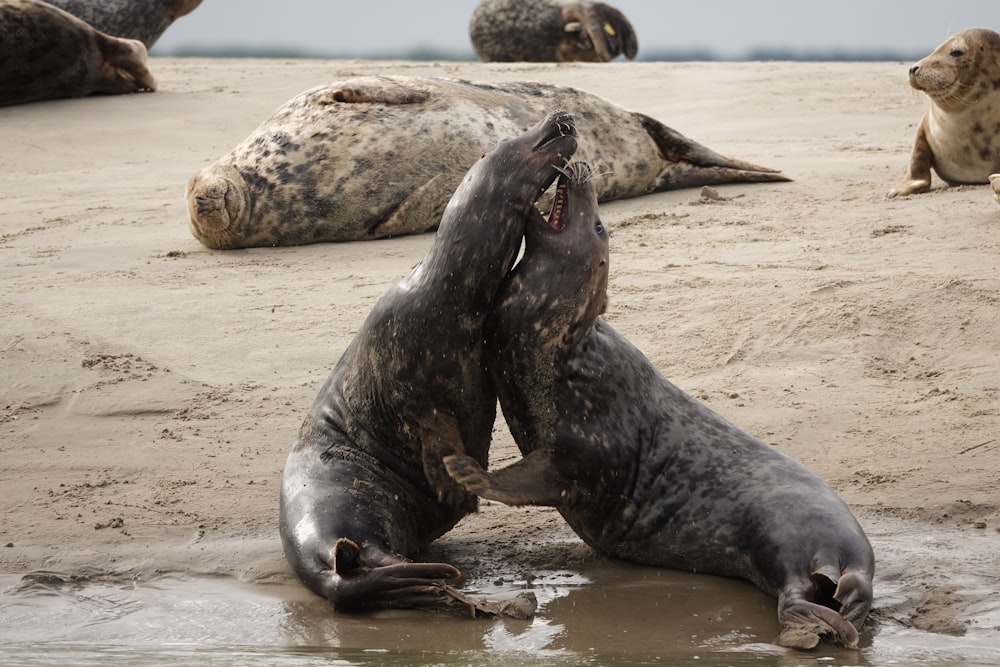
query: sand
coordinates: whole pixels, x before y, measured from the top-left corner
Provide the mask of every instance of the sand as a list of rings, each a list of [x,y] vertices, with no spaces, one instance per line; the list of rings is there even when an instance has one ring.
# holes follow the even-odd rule
[[[667,377],[736,423],[808,465],[843,495],[869,533],[879,562],[872,628],[887,624],[953,635],[977,633],[1000,643],[1000,616],[995,579],[1000,529],[1000,211],[985,185],[945,188],[938,180],[929,194],[888,201],[884,194],[904,176],[912,139],[927,101],[907,87],[904,63],[627,63],[604,65],[508,65],[346,61],[151,59],[157,93],[63,101],[0,109],[0,512],[0,573],[169,572],[235,575],[245,581],[292,583],[277,538],[277,488],[286,451],[320,385],[376,299],[419,260],[432,240],[429,235],[374,242],[215,252],[202,247],[187,230],[183,194],[186,179],[233,147],[281,103],[306,88],[347,76],[383,73],[454,76],[491,81],[531,79],[580,87],[652,116],[723,154],[784,170],[792,183],[717,187],[718,198],[684,190],[605,204],[601,212],[612,233],[609,321],[641,348]],[[550,510],[513,509],[489,503],[434,545],[460,566],[482,574],[593,558]],[[494,467],[517,457],[501,420],[495,429]]]

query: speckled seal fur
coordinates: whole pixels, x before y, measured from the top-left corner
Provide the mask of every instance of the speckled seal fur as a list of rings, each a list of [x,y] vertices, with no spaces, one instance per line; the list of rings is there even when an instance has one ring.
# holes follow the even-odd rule
[[[288,562],[306,585],[341,609],[440,606],[443,582],[459,574],[451,565],[438,563],[411,563],[406,560],[477,507],[475,498],[452,480],[443,466],[443,456],[460,452],[485,466],[496,414],[496,395],[486,367],[482,328],[496,291],[518,253],[526,222],[540,215],[534,204],[577,147],[572,116],[559,112],[544,119],[522,136],[503,142],[472,167],[451,198],[434,241],[422,261],[377,302],[320,391],[299,432],[283,470],[280,497],[280,532]]]
[[[836,493],[807,467],[741,430],[673,385],[652,366],[645,356],[599,316],[605,308],[608,277],[608,239],[598,214],[596,195],[584,169],[571,170],[560,180],[555,209],[561,213],[548,223],[528,223],[524,255],[500,289],[485,327],[487,359],[506,421],[524,459],[488,474],[478,461],[463,455],[446,456],[448,471],[472,493],[507,504],[554,505],[581,538],[600,553],[634,562],[744,578],[778,599],[779,644],[812,649],[826,634],[853,648],[872,601],[873,551],[861,527]]]
[[[32,0],[0,0],[0,24],[2,31],[0,42],[0,105],[11,105],[49,99],[85,96],[94,93],[119,94],[155,89],[157,84],[147,68],[147,52],[142,43],[135,40],[114,38],[100,32],[66,12],[43,2]]]
[[[951,37],[929,55],[912,66],[909,71],[909,80],[912,87],[925,93],[930,100],[930,105],[918,128],[906,177],[896,188],[889,192],[890,197],[927,192],[931,187],[931,168],[948,184],[986,184],[991,174],[1000,171],[1000,34],[992,30],[980,28],[965,30]]]
[[[625,109],[602,98],[572,88],[536,83],[487,84],[441,78],[365,77],[332,83],[306,91],[286,103],[229,153],[195,175],[187,185],[186,198],[190,231],[205,246],[221,249],[362,240],[428,232],[436,227],[444,206],[466,170],[499,140],[520,134],[553,109],[568,109],[577,117],[581,153],[603,174],[599,194],[602,200],[626,198],[667,189],[731,182],[787,181],[774,170],[723,157],[649,117]]]
[[[607,62],[621,55],[633,60],[639,50],[635,30],[622,12],[612,6],[598,2],[562,0],[482,0],[473,12],[470,20],[469,35],[476,54],[483,61],[509,62],[514,61],[553,62],[576,61]]]
[[[147,49],[151,47],[169,26],[177,19],[191,12],[201,4],[202,0],[49,0],[49,3],[60,8],[81,19],[96,29],[110,35],[123,38],[136,39],[144,43]]]

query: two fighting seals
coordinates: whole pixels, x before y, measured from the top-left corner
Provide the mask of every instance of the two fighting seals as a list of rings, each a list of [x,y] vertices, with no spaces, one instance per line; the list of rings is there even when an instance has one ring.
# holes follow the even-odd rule
[[[912,87],[925,93],[930,100],[930,106],[918,128],[906,178],[893,190],[888,193],[890,197],[926,192],[930,189],[932,168],[949,185],[988,183],[991,175],[1000,172],[1000,33],[986,29],[969,29],[952,36],[929,55],[912,66],[909,71],[909,80]]]
[[[190,233],[207,247],[221,249],[364,240],[427,232],[435,228],[446,203],[467,169],[499,140],[520,134],[553,109],[569,109],[580,118],[580,153],[603,175],[598,195],[601,200],[619,199],[670,189],[718,183],[788,181],[777,171],[721,156],[654,119],[577,89],[532,82],[491,84],[449,79],[392,76],[356,78],[316,87],[289,100],[226,156],[198,172],[188,183],[186,195]]]
[[[459,453],[485,467],[496,413],[496,396],[486,365],[482,328],[495,294],[518,252],[526,223],[540,216],[535,203],[577,148],[576,132],[572,117],[563,112],[553,114],[516,139],[504,141],[472,167],[451,198],[434,241],[421,263],[378,301],[320,391],[299,432],[284,467],[280,495],[280,532],[287,560],[307,587],[332,601],[337,609],[449,606],[456,602],[445,582],[459,575],[453,566],[440,563],[415,563],[407,560],[477,507],[475,497],[450,478],[441,458]]]
[[[50,99],[85,96],[94,93],[117,94],[155,90],[156,82],[147,68],[147,54],[145,46],[137,40],[115,38],[96,30],[82,20],[52,5],[34,0],[0,0],[0,23],[3,27],[3,38],[0,42],[0,106]]]
[[[524,459],[490,474],[473,457],[457,454],[444,459],[449,471],[470,492],[505,503],[555,506],[582,539],[600,553],[640,563],[743,578],[778,598],[779,644],[810,649],[826,634],[853,648],[872,601],[873,553],[867,537],[845,504],[827,484],[801,464],[726,421],[664,378],[639,350],[599,317],[605,308],[608,277],[608,236],[598,215],[596,192],[587,169],[574,162],[560,178],[551,219],[528,221],[524,255],[500,289],[485,328],[488,364],[507,423]]]
[[[470,18],[469,35],[477,56],[484,61],[566,62],[570,61],[607,62],[621,55],[633,60],[639,50],[635,30],[625,16],[616,8],[600,2],[565,0],[481,0]]]

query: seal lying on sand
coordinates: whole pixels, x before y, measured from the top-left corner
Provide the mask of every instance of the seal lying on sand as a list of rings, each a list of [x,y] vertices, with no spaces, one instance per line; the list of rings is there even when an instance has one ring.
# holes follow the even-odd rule
[[[148,50],[169,26],[177,19],[191,12],[201,4],[202,0],[48,0],[50,4],[58,7],[83,20],[96,29],[109,35],[123,38],[136,39],[144,43]]]
[[[292,98],[231,152],[195,175],[188,183],[186,195],[190,231],[205,246],[220,249],[363,240],[427,232],[437,225],[441,212],[466,170],[501,138],[516,136],[553,109],[568,109],[587,122],[580,129],[580,150],[604,176],[598,195],[603,200],[625,198],[668,189],[732,182],[788,181],[776,171],[721,156],[655,120],[579,90],[538,83],[487,84],[439,78],[365,77],[320,86]]]
[[[518,139],[503,142],[470,170],[450,201],[433,244],[420,264],[379,300],[320,391],[292,447],[284,469],[280,497],[280,532],[288,561],[308,588],[332,601],[337,609],[440,606],[454,601],[443,593],[441,583],[459,574],[451,565],[406,561],[476,508],[476,499],[449,477],[441,457],[458,452],[485,466],[496,412],[496,397],[486,366],[481,330],[490,305],[519,248],[526,221],[540,216],[534,204],[577,147],[572,117],[562,112],[551,115]]]
[[[987,183],[990,175],[1000,171],[1000,33],[986,29],[969,29],[952,36],[932,53],[912,66],[909,71],[909,80],[912,87],[925,93],[930,99],[930,107],[919,125],[906,177],[897,188],[889,192],[889,197],[927,192],[931,187],[931,168],[950,185]]]
[[[992,194],[997,203],[1000,203],[1000,173],[996,174],[992,174],[989,176],[989,180],[991,187]]]
[[[605,308],[608,276],[608,238],[598,216],[596,194],[586,171],[573,164],[559,182],[551,220],[527,223],[524,255],[500,290],[485,329],[488,361],[504,415],[524,459],[489,475],[477,460],[460,454],[444,458],[450,473],[472,493],[508,504],[554,505],[585,542],[601,553],[635,562],[745,578],[777,598],[781,645],[810,649],[827,633],[853,648],[872,601],[873,552],[863,530],[833,490],[804,466],[734,426],[666,380],[638,350],[598,316]]]
[[[147,68],[147,53],[142,43],[135,40],[114,38],[97,31],[83,21],[60,9],[36,0],[0,0],[0,24],[3,34],[0,44],[0,105],[11,105],[41,100],[83,96],[95,93],[121,94],[155,89],[157,84]]]
[[[509,62],[514,61],[549,62],[578,61],[607,62],[621,55],[633,60],[639,49],[634,29],[625,16],[616,8],[600,2],[561,0],[482,0],[473,12],[470,20],[469,33],[476,54],[483,61]]]

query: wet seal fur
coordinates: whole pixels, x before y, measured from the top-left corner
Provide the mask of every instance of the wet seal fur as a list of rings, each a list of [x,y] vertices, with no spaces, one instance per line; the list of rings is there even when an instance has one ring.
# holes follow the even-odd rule
[[[474,10],[470,20],[469,35],[476,54],[483,61],[509,62],[518,61],[541,62],[563,62],[570,61],[607,62],[621,55],[633,60],[638,52],[638,43],[634,29],[623,13],[614,7],[600,2],[561,0],[482,0]]]
[[[202,0],[48,0],[49,4],[56,6],[81,19],[96,29],[111,36],[140,40],[148,50],[175,20],[191,12],[201,4]]]
[[[778,599],[779,644],[812,649],[826,634],[853,648],[871,604],[874,555],[862,528],[837,494],[805,466],[726,421],[664,378],[643,354],[599,316],[605,309],[608,274],[608,237],[598,215],[596,194],[587,170],[573,163],[559,182],[551,225],[532,221],[526,229],[524,256],[501,287],[485,329],[488,361],[506,422],[524,458],[508,467],[487,474],[480,462],[462,454],[445,457],[449,472],[473,494],[509,504],[554,505],[582,540],[600,553],[635,562],[747,579]]]
[[[0,23],[4,35],[0,43],[0,106],[19,104],[50,99],[80,97],[94,93],[117,94],[155,90],[156,82],[147,68],[147,54],[145,46],[139,41],[112,37],[96,30],[80,19],[60,9],[36,0],[0,0]]]
[[[437,224],[441,212],[466,170],[500,139],[518,135],[554,109],[568,109],[580,119],[580,153],[603,174],[598,195],[603,200],[620,199],[671,189],[722,183],[788,181],[775,170],[724,157],[651,118],[580,90],[534,82],[490,84],[450,79],[394,76],[357,78],[317,87],[292,98],[233,150],[189,179],[186,196],[190,232],[205,246],[218,249],[366,240],[431,231]]]
[[[912,66],[909,71],[909,80],[912,87],[925,93],[930,100],[930,106],[918,128],[906,178],[887,196],[892,197],[927,192],[931,185],[931,168],[949,185],[987,183],[990,175],[1000,171],[1000,34],[992,30],[979,28],[964,30],[951,37],[929,55]]]
[[[502,142],[470,170],[450,200],[436,236],[424,259],[399,283],[380,298],[321,389],[294,442],[283,471],[280,496],[280,532],[287,560],[307,587],[332,601],[336,609],[455,606],[455,597],[445,583],[460,574],[451,564],[414,563],[407,560],[477,507],[476,498],[449,477],[441,458],[447,454],[462,454],[485,466],[496,413],[496,395],[486,366],[482,328],[495,293],[518,252],[526,222],[541,215],[534,204],[576,149],[576,132],[571,115],[555,112],[519,138]]]

